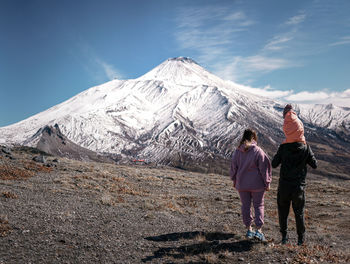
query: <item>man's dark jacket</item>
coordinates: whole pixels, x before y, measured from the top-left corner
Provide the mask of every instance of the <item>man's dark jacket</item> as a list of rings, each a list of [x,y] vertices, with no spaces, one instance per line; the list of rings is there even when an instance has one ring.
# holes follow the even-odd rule
[[[317,168],[317,162],[313,153],[309,145],[298,142],[290,143],[281,144],[277,152],[272,161],[272,167],[275,168],[281,164],[279,184],[281,188],[283,186],[288,187],[305,186],[305,180],[307,172],[307,168],[306,165],[309,164],[313,169]]]

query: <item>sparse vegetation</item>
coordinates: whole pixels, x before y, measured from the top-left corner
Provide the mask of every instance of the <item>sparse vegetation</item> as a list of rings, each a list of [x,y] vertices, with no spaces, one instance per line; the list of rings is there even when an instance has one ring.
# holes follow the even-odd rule
[[[18,199],[18,195],[12,192],[8,191],[4,191],[3,193],[2,191],[2,196],[6,198],[14,199]]]
[[[307,244],[301,247],[295,246],[296,240],[294,215],[292,209],[289,217],[290,244],[283,246],[279,243],[278,218],[276,203],[277,174],[274,170],[272,187],[265,199],[265,220],[264,231],[268,239],[266,244],[245,240],[244,229],[241,218],[239,197],[228,177],[216,174],[204,174],[163,167],[159,168],[147,166],[132,166],[76,161],[63,158],[54,166],[50,166],[54,157],[48,157],[45,164],[32,162],[33,153],[22,149],[20,153],[14,151],[16,161],[3,156],[0,160],[0,203],[1,207],[0,228],[0,263],[41,262],[42,258],[49,262],[100,263],[116,262],[121,263],[304,263],[348,263],[350,259],[350,235],[343,231],[349,229],[350,210],[349,181],[309,174],[307,191],[306,206]],[[18,250],[13,243],[21,246]],[[37,254],[31,254],[33,248]]]
[[[8,234],[11,230],[12,229],[11,226],[10,226],[6,216],[1,215],[0,218],[0,236],[3,237],[8,235]]]

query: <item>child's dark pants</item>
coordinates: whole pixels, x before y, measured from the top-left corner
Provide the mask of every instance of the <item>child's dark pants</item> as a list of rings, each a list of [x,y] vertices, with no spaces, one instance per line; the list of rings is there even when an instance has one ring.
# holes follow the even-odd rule
[[[279,218],[280,230],[282,236],[286,236],[287,232],[287,226],[288,216],[290,208],[290,204],[292,203],[293,210],[295,215],[296,225],[298,237],[301,238],[304,236],[305,231],[304,212],[305,200],[304,187],[302,186],[295,187],[289,186],[282,186],[280,185],[278,189],[277,198]]]

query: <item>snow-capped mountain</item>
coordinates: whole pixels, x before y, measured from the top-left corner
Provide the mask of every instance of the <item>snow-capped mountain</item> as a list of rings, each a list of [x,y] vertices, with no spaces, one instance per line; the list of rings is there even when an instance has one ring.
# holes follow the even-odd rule
[[[341,135],[344,135],[344,140],[350,142],[350,108],[343,107],[339,107],[332,104],[325,105],[319,104],[314,105],[301,105],[297,106],[297,110],[300,114],[300,117],[308,123],[314,126],[319,127],[326,128],[334,131]]]
[[[0,129],[0,143],[36,146],[41,136],[34,136],[43,127],[58,124],[61,131],[69,140],[83,147],[97,152],[119,154],[123,157],[142,157],[152,161],[167,163],[187,159],[201,161],[230,156],[244,129],[251,126],[258,131],[261,144],[268,150],[274,151],[283,139],[281,114],[283,105],[273,100],[248,93],[240,85],[223,80],[209,72],[189,58],[181,57],[167,60],[146,74],[136,79],[126,80],[114,80],[87,90],[62,103],[18,123]],[[298,106],[299,116],[314,129],[309,133],[313,133],[319,128],[326,129],[325,138],[330,130],[345,136],[350,134],[350,109],[331,106]]]

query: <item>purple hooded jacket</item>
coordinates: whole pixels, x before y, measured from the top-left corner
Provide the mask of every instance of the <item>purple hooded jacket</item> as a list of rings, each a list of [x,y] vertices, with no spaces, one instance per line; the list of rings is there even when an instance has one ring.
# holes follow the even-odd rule
[[[240,191],[261,191],[269,187],[272,179],[272,170],[270,160],[262,149],[258,146],[254,140],[247,150],[245,149],[246,145],[241,145],[234,153],[232,159],[230,173],[230,177],[233,181],[237,190]]]

